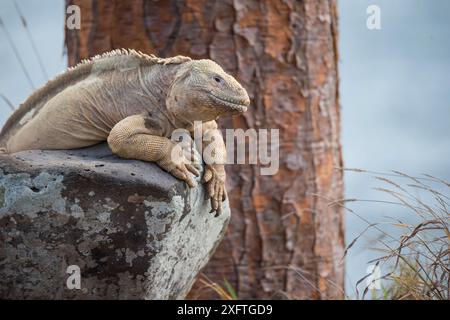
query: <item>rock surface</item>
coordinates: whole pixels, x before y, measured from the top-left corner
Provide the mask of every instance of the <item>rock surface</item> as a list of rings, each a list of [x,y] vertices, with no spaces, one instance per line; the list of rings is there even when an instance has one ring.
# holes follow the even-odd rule
[[[163,171],[154,164],[120,159],[112,155],[106,145],[102,144],[91,148],[66,151],[28,151],[10,155],[0,155],[0,299],[180,299],[184,298],[200,270],[208,261],[224,234],[230,213],[228,203],[224,203],[224,212],[219,218],[212,214],[202,186],[190,189],[185,184]],[[80,271],[81,288],[68,288],[67,283],[76,285],[76,273],[68,266],[78,266]]]

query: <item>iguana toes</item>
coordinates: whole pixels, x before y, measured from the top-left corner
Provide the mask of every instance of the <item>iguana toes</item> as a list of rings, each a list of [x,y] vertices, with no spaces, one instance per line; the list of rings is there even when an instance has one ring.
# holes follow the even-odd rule
[[[245,112],[250,102],[246,90],[217,64],[210,60],[192,60],[188,57],[180,56],[165,59],[143,54],[132,50],[123,49],[110,52],[85,61],[63,73],[30,96],[8,120],[0,133],[0,148],[9,153],[34,149],[71,149],[89,146],[106,140],[112,152],[124,158],[156,162],[159,166],[192,187],[196,184],[192,175],[199,175],[198,168],[188,161],[175,161],[171,156],[177,145],[169,139],[174,129],[183,128],[193,132],[193,121],[202,121],[204,134],[212,136],[220,136],[220,147],[216,147],[215,152],[226,156],[225,146],[217,128],[216,119],[220,116]],[[226,198],[224,163],[206,164],[204,178],[211,201],[212,211],[221,212],[221,202]],[[211,142],[205,140],[204,147]]]

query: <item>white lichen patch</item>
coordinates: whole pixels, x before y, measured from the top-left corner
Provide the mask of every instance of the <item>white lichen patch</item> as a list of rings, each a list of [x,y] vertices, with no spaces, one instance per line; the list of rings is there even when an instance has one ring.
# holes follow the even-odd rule
[[[52,211],[61,214],[67,214],[66,209],[66,202],[62,196],[62,191],[64,188],[63,181],[64,177],[60,175],[51,174],[45,171],[41,172],[38,176],[32,179],[30,175],[25,173],[7,174],[5,176],[0,169],[0,186],[4,191],[4,203],[0,210],[0,217],[13,213],[24,215],[34,219],[39,212],[43,212]]]
[[[85,213],[85,218],[78,220],[77,227],[84,230],[85,235],[90,237],[95,236],[103,232],[104,232],[108,235],[118,232],[118,229],[111,222],[111,212],[107,211],[103,208],[97,204],[93,204],[93,208],[89,208]]]
[[[171,224],[171,223],[174,218],[173,212],[177,212],[182,213],[184,208],[184,201],[182,197],[177,195],[172,198],[170,203],[166,202],[158,201],[144,201],[145,206],[152,209],[149,211],[145,211],[145,217],[147,226],[151,235],[155,238],[161,235],[166,232],[167,226]]]
[[[137,253],[138,256],[141,257],[145,256],[145,251],[143,250],[139,250]]]
[[[146,207],[150,207],[152,204],[150,201],[146,200],[144,200],[144,204]]]
[[[131,267],[133,264],[133,260],[137,258],[138,256],[137,254],[128,248],[127,248],[125,252],[125,260]]]
[[[116,255],[118,259],[122,258],[123,254],[122,249],[118,248],[115,250],[116,254]]]
[[[115,202],[110,198],[105,198],[105,204],[103,204],[103,208],[104,208],[108,211],[112,211],[119,207],[120,204]]]
[[[97,218],[100,222],[105,223],[110,223],[110,219],[111,213],[109,212],[102,212],[98,214]]]
[[[80,218],[84,217],[84,212],[82,208],[77,204],[73,204],[70,208],[71,212],[71,215],[75,218]]]

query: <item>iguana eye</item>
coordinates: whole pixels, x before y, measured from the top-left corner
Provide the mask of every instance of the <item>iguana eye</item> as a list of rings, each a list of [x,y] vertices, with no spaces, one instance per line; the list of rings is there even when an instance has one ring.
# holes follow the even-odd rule
[[[215,81],[220,84],[223,83],[223,79],[220,77],[216,75],[217,76],[213,76],[214,81]]]

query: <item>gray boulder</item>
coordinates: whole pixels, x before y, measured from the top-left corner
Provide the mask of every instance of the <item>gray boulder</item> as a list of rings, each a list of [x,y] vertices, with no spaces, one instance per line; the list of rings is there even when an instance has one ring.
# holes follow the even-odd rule
[[[0,299],[181,299],[185,297],[199,272],[209,259],[223,236],[231,213],[226,202],[221,216],[216,217],[212,214],[202,186],[190,189],[183,183],[162,170],[154,164],[120,159],[111,154],[107,146],[103,144],[90,148],[66,151],[28,151],[10,155],[0,155]]]

